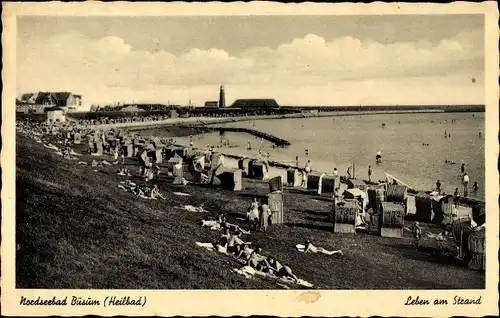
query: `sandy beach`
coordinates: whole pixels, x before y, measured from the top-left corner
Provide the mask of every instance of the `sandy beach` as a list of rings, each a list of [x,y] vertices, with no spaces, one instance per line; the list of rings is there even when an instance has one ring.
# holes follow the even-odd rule
[[[231,271],[239,265],[225,256],[197,247],[194,242],[213,242],[221,233],[200,227],[199,220],[204,216],[223,212],[231,222],[249,229],[249,225],[243,218],[252,198],[265,196],[269,192],[267,181],[244,179],[243,191],[234,192],[207,185],[173,186],[171,177],[163,177],[155,182],[167,200],[146,200],[124,192],[117,187],[125,179],[144,183],[138,176],[138,166],[135,158],[126,159],[125,165],[132,171],[132,177],[116,176],[116,165],[99,167],[97,172],[90,166],[77,165],[76,160],[67,160],[22,135],[16,137],[17,149],[17,175],[16,192],[19,198],[17,210],[17,231],[19,248],[17,256],[17,288],[40,288],[207,289],[280,289],[272,279],[247,279]],[[271,226],[267,233],[254,232],[244,237],[291,267],[298,276],[312,283],[316,289],[410,289],[433,288],[439,289],[484,288],[484,273],[468,269],[455,260],[439,255],[435,240],[424,239],[420,250],[413,249],[408,229],[402,239],[383,238],[368,230],[354,235],[333,233],[331,214],[332,201],[329,195],[316,195],[296,189],[285,188],[285,224]],[[345,254],[341,257],[326,257],[319,255],[302,255],[294,246],[312,238],[316,244],[331,249],[341,249]],[[182,205],[202,206],[208,212],[200,213],[179,209]],[[424,224],[424,233],[436,234],[442,230],[431,224]],[[86,161],[105,159],[110,160],[109,156],[83,156],[77,160]],[[87,145],[79,145],[74,149],[80,154]]]

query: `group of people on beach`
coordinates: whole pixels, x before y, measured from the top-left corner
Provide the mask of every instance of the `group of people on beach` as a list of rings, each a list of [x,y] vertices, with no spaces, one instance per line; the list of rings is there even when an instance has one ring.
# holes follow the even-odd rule
[[[465,165],[463,162],[460,169],[461,173],[462,193],[464,197],[467,197],[469,193],[468,191],[470,178],[466,171]],[[436,185],[435,191],[439,194],[445,194],[442,189],[442,185],[440,180],[437,180]],[[455,188],[454,195],[455,201],[458,205],[458,203],[460,196],[459,188]],[[476,192],[479,190],[479,186],[477,181],[475,181],[472,187],[472,191]]]
[[[273,255],[264,255],[262,247],[254,246],[253,243],[242,239],[243,234],[249,234],[253,231],[265,231],[268,225],[263,225],[262,221],[269,217],[270,213],[265,213],[266,210],[270,212],[266,203],[259,204],[258,200],[254,198],[246,214],[246,218],[250,223],[251,229],[247,231],[243,230],[240,226],[227,222],[226,218],[223,213],[219,213],[216,220],[210,220],[210,218],[202,218],[202,224],[209,224],[211,229],[223,231],[223,234],[211,244],[215,248],[220,252],[224,252],[239,263],[250,267],[257,271],[274,275],[279,278],[288,279],[295,283],[299,282],[299,278],[293,273],[291,268],[287,265],[283,265]],[[300,243],[296,246],[301,248],[299,251],[306,253],[333,255],[339,254],[343,255],[342,250],[330,251],[314,245],[308,238],[301,247]]]
[[[124,117],[118,117],[114,118],[106,117],[101,117],[98,119],[75,119],[74,122],[80,125],[84,126],[88,126],[110,124],[132,123],[145,122],[149,122],[160,121],[165,120],[171,118],[169,115],[165,114],[163,115],[139,115]]]
[[[255,197],[252,203],[246,214],[246,218],[252,225],[252,229],[255,231],[259,231],[266,232],[268,227],[271,222],[270,218],[272,214],[270,209],[268,205],[264,203],[259,204],[258,200]]]
[[[290,279],[295,283],[299,281],[298,277],[294,274],[289,266],[283,265],[273,256],[265,256],[261,247],[256,247],[252,248],[253,244],[242,239],[242,234],[250,234],[250,231],[245,231],[238,225],[228,223],[223,213],[219,213],[216,220],[210,221],[214,223],[209,223],[209,218],[202,219],[202,224],[210,224],[211,228],[216,230],[220,230],[224,233],[211,244],[219,251],[224,252],[240,264],[248,266],[256,270],[274,275],[280,278],[286,278]],[[260,206],[256,198],[251,205],[250,211],[247,212],[247,220],[249,220],[253,230],[257,230],[253,221],[257,218],[248,215],[254,213],[253,209]],[[262,203],[260,211],[266,210],[265,204]],[[258,216],[260,220],[266,217],[261,213]]]

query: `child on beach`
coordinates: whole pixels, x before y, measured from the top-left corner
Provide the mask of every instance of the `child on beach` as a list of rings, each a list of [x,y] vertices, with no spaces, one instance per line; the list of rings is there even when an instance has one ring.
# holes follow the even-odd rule
[[[417,249],[419,245],[419,241],[421,237],[422,232],[422,228],[420,227],[419,222],[415,222],[412,226],[411,229],[413,240],[413,246]]]
[[[479,188],[478,185],[477,181],[476,183],[475,181],[472,188],[474,192],[477,192]]]
[[[436,191],[439,193],[437,194],[441,193],[441,185],[440,180],[437,180],[436,185]]]
[[[254,198],[253,202],[252,202],[250,207],[247,213],[247,219],[250,221],[254,221],[254,219],[258,219],[259,217],[259,204],[257,200],[257,198]]]
[[[369,165],[368,170],[368,180],[371,181],[371,177],[372,173],[371,165]]]
[[[267,231],[268,224],[270,213],[269,206],[266,204],[262,204],[259,209],[259,217],[260,223],[259,225],[260,231],[265,232]]]
[[[160,169],[158,165],[154,164],[153,165],[152,167],[153,179],[158,180],[159,178],[160,173]]]
[[[460,189],[456,188],[454,194],[454,202],[455,206],[458,206],[460,195],[459,190]]]

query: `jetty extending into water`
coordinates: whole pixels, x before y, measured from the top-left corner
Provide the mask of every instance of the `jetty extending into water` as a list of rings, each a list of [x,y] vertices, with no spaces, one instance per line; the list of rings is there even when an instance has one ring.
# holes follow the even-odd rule
[[[278,147],[286,147],[290,145],[290,142],[270,134],[259,131],[254,129],[235,127],[212,126],[190,125],[180,125],[181,128],[192,129],[203,132],[203,133],[208,132],[216,131],[223,132],[240,132],[247,133],[274,143]]]

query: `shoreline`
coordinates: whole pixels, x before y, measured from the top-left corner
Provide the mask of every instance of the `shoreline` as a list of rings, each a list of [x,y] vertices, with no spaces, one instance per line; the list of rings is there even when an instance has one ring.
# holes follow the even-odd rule
[[[268,161],[269,166],[283,171],[285,175],[287,170],[291,169],[295,169],[302,172],[305,168],[296,167],[295,165],[289,164],[283,162],[271,160],[272,161]],[[485,204],[485,201],[473,198],[459,196],[459,206],[472,207],[481,204]],[[227,153],[219,151],[214,151],[222,154],[224,156],[236,160],[246,159],[257,160],[258,158],[256,157],[241,155]],[[426,192],[424,193],[430,194],[432,190],[415,189],[411,187],[407,186],[408,195],[414,196],[419,193]],[[291,189],[298,190],[302,190],[305,192],[312,193],[315,191],[308,189],[303,189],[295,187],[288,187],[286,177],[282,180],[284,186]],[[368,186],[372,186],[380,184],[383,180],[374,181],[370,181],[360,178],[355,178],[356,180],[360,180],[364,182]],[[192,147],[186,145],[176,144],[175,146],[181,147],[187,149],[191,149],[202,151],[207,151],[207,149]],[[315,170],[311,173],[320,175],[323,174],[326,176],[332,176],[332,174],[324,171]],[[347,185],[347,177],[342,175],[341,178],[341,184]]]
[[[144,130],[158,128],[165,126],[194,124],[195,125],[207,125],[259,120],[288,119],[307,118],[330,117],[361,116],[387,114],[404,114],[427,113],[446,113],[442,110],[403,110],[401,111],[349,111],[329,112],[307,113],[301,113],[278,115],[262,115],[252,116],[230,117],[204,117],[172,118],[160,121],[152,122],[115,123],[111,124],[88,125],[87,127],[98,129],[126,128],[131,131],[138,130]],[[76,125],[79,127],[84,127],[84,125]]]

